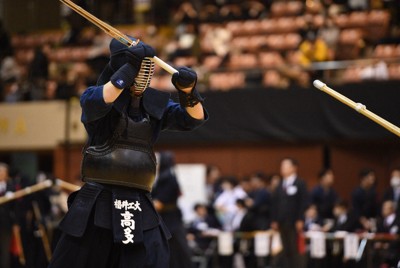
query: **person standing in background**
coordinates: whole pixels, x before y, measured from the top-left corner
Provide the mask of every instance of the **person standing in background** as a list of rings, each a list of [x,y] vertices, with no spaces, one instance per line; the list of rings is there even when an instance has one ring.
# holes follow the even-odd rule
[[[371,226],[371,220],[375,220],[378,215],[378,208],[379,210],[378,201],[378,195],[376,191],[375,185],[376,181],[376,175],[373,169],[362,169],[359,174],[360,181],[359,185],[353,191],[351,195],[352,207],[360,222],[363,227],[368,230]]]
[[[13,203],[8,202],[10,203],[0,204],[0,268],[10,268],[11,263],[10,254],[10,246],[12,235],[12,231],[14,219],[13,214]],[[0,197],[5,196],[7,192],[14,191],[11,184],[9,176],[9,169],[7,164],[0,162]]]
[[[318,210],[318,214],[322,221],[329,219],[333,219],[333,208],[335,204],[338,200],[338,195],[333,187],[334,181],[334,172],[330,169],[324,169],[318,174],[319,180],[319,184],[313,188],[310,194],[311,203],[316,206],[317,210]]]
[[[174,168],[175,166],[175,157],[173,152],[167,151],[159,152],[159,165],[158,176],[152,191],[152,195],[155,208],[158,212],[164,221],[172,236],[169,241],[170,251],[170,268],[188,268],[192,267],[191,256],[191,252],[186,237],[186,230],[183,223],[181,210],[178,206],[177,202],[181,192],[175,172]]]
[[[282,182],[276,191],[272,203],[272,216],[271,228],[280,232],[283,246],[283,251],[278,259],[279,264],[278,267],[287,268],[298,267],[302,267],[301,264],[298,248],[298,242],[299,234],[303,233],[304,223],[304,213],[308,203],[308,198],[307,187],[305,181],[297,175],[298,168],[298,164],[295,159],[287,157],[282,160],[280,166],[280,171],[282,178]]]
[[[400,216],[400,167],[392,169],[390,181],[390,187],[386,189],[383,195],[382,203],[383,202],[388,201],[392,201],[394,205],[396,212],[397,216]]]

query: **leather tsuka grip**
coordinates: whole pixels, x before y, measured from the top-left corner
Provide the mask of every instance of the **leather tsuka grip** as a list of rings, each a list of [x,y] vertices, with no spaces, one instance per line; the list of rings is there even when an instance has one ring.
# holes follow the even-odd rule
[[[193,107],[199,103],[202,103],[204,100],[196,89],[194,87],[190,93],[187,93],[183,91],[178,89],[178,94],[180,105],[183,107]]]
[[[138,71],[132,64],[126,63],[121,67],[111,76],[110,80],[113,85],[117,88],[122,90],[123,89],[132,86],[133,83]]]

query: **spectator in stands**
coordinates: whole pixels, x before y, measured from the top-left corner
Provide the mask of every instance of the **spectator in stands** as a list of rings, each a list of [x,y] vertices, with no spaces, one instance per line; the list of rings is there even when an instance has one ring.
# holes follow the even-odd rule
[[[207,200],[212,204],[215,200],[222,190],[221,187],[220,176],[221,178],[221,172],[218,166],[214,165],[208,165],[206,168],[206,184]]]
[[[306,182],[298,176],[298,164],[296,160],[292,158],[284,158],[281,162],[280,169],[282,178],[282,182],[277,190],[272,203],[273,210],[271,215],[272,221],[271,226],[274,230],[278,230],[281,236],[283,247],[283,251],[281,255],[281,267],[286,268],[295,267],[299,267],[300,258],[297,245],[298,234],[303,232],[304,226],[304,213],[308,203],[308,196]]]
[[[304,66],[309,66],[313,62],[318,62],[325,61],[329,59],[328,47],[325,41],[314,32],[316,31],[307,31],[305,38],[301,43],[299,47],[300,55],[300,63]]]
[[[252,222],[248,220],[246,221],[244,220],[245,218],[248,214],[248,208],[244,199],[237,199],[235,203],[237,208],[236,211],[233,216],[231,222],[231,227],[232,231],[250,231],[247,224],[251,223]]]
[[[223,21],[227,21],[242,20],[243,18],[243,11],[239,4],[233,3],[226,3],[220,7],[219,11],[219,15],[222,20]]]
[[[389,241],[377,242],[374,245],[376,250],[374,255],[375,261],[379,262],[376,267],[393,267],[397,267],[400,259],[400,243],[397,239],[393,240],[389,238]],[[377,233],[383,234],[398,235],[400,234],[400,217],[396,214],[395,209],[395,205],[393,201],[387,200],[382,205],[382,212],[380,217],[377,223]]]
[[[68,29],[62,40],[62,44],[65,45],[79,45],[82,39],[82,32],[87,21],[84,17],[79,14],[71,9],[65,6],[62,7],[65,8],[61,14],[62,18],[66,22]],[[87,4],[85,0],[79,0],[75,2],[75,3],[84,9],[87,10]]]
[[[393,201],[389,200],[383,202],[381,215],[378,220],[377,223],[377,233],[398,234],[400,234],[400,217],[397,216],[395,212],[395,205]]]
[[[12,210],[13,203],[0,204],[0,268],[10,268],[10,245],[12,233],[13,223],[14,222],[13,215],[13,208]],[[7,164],[0,162],[0,197],[5,196],[7,192],[14,191],[14,189],[11,183],[9,175],[9,169]]]
[[[16,102],[22,100],[24,97],[24,91],[21,87],[22,69],[19,65],[14,55],[13,50],[8,50],[6,53],[6,50],[0,58],[0,100],[7,102]]]
[[[12,78],[8,79],[3,82],[3,93],[2,100],[5,102],[10,103],[14,103],[22,100],[23,98],[23,93],[18,82],[16,78]]]
[[[300,44],[298,49],[299,57],[299,61],[300,65],[306,68],[310,66],[313,62],[320,62],[324,61],[329,60],[329,51],[328,46],[324,39],[321,38],[318,34],[318,28],[316,28],[312,22],[308,22],[309,26],[304,29],[302,34],[303,36],[303,40]],[[323,74],[323,70],[310,70],[307,72],[309,75],[309,81],[313,81],[321,78]]]
[[[268,177],[268,184],[267,188],[269,192],[273,195],[279,187],[281,183],[282,178],[281,177],[279,174],[270,174]]]
[[[327,230],[330,232],[356,232],[361,226],[355,213],[350,209],[348,204],[346,201],[340,200],[335,205],[333,209],[334,218],[334,222],[330,229]],[[333,240],[332,244],[328,243],[328,250],[327,248],[329,262],[331,266],[329,267],[342,268],[350,268],[356,266],[352,266],[353,262],[352,259],[349,263],[344,257],[343,241]]]
[[[399,205],[400,199],[400,167],[396,168],[394,168],[391,173],[390,183],[390,187],[389,188],[385,190],[382,200],[383,202],[388,201],[392,201],[395,207],[397,216],[400,216],[400,203]]]
[[[199,49],[198,30],[197,26],[194,24],[183,24],[176,28],[175,38],[171,42],[166,48],[166,52],[168,53],[168,59],[171,61],[179,57],[189,57],[194,56],[198,58],[200,53]]]
[[[378,214],[378,195],[376,191],[375,184],[376,178],[375,171],[371,169],[362,169],[359,174],[360,182],[359,186],[354,189],[351,195],[352,207],[357,216],[359,221],[365,229],[369,230],[370,226],[370,220],[376,218]]]
[[[348,0],[347,2],[347,6],[349,11],[354,11],[367,10],[369,8],[370,4],[371,3],[367,0]]]
[[[348,203],[345,201],[341,200],[337,202],[336,202],[333,209],[334,221],[332,228],[328,231],[332,232],[341,231],[354,232],[359,229],[361,225],[358,221],[357,215],[350,209]]]
[[[40,45],[35,48],[33,60],[30,63],[28,67],[28,80],[30,85],[30,89],[28,98],[32,100],[43,100],[45,95],[46,83],[49,77],[49,54],[51,49],[49,44],[43,44],[45,45]]]
[[[14,80],[20,80],[21,76],[21,70],[13,54],[10,54],[3,58],[0,62],[0,82],[4,83],[5,81]]]
[[[317,209],[319,215],[322,220],[333,219],[333,213],[332,213],[334,205],[338,200],[338,195],[336,191],[333,187],[334,181],[334,174],[332,169],[324,169],[320,172],[318,176],[319,180],[319,184],[317,185],[311,190],[310,195],[311,203],[315,205]]]
[[[255,19],[260,19],[266,16],[267,10],[265,6],[262,2],[256,1],[245,1],[240,3],[244,20]]]
[[[267,230],[270,226],[270,218],[271,200],[271,196],[267,189],[266,182],[266,175],[260,172],[258,172],[251,176],[250,179],[251,190],[248,195],[248,198],[245,199],[248,210],[248,215],[252,220],[253,230]]]
[[[74,84],[71,80],[69,75],[71,71],[67,66],[60,68],[57,75],[57,86],[55,91],[55,95],[56,99],[58,99],[67,100],[73,96],[74,96]]]
[[[167,151],[163,151],[159,153],[159,164],[158,177],[152,190],[152,194],[155,208],[159,213],[171,233],[172,237],[169,241],[170,251],[171,251],[170,258],[170,267],[181,268],[191,267],[191,253],[186,238],[186,231],[183,224],[182,215],[181,211],[177,203],[178,199],[181,194],[180,187],[174,170],[175,164],[175,156],[173,152]]]
[[[251,232],[255,230],[255,221],[254,214],[250,213],[249,209],[244,199],[237,199],[236,201],[237,211],[234,216],[232,220],[232,230],[236,232]],[[243,260],[245,267],[256,267],[257,264],[256,259],[254,252],[254,240],[252,239],[248,241],[252,241],[245,247],[241,246],[241,238],[237,238],[235,242],[235,251],[239,252]],[[239,261],[236,257],[236,262],[240,262]]]
[[[227,231],[231,231],[232,227],[231,223],[234,216],[238,209],[236,203],[236,199],[242,199],[246,198],[247,194],[238,184],[236,177],[227,176],[222,178],[221,181],[222,192],[216,199],[213,205],[216,211],[216,214],[222,226],[223,230]]]
[[[184,1],[174,13],[172,19],[175,24],[197,24],[199,19],[199,14],[195,7],[191,2],[192,1]]]
[[[94,71],[97,77],[101,72],[105,64],[107,64],[109,59],[108,50],[109,52],[109,44],[111,40],[111,37],[103,31],[97,28],[93,28],[94,35],[91,39],[90,49],[88,53],[88,57],[87,62]]]
[[[319,215],[318,212],[317,206],[314,204],[310,204],[306,210],[305,212],[304,219],[304,231],[322,231],[323,221]]]
[[[328,17],[324,17],[324,23],[318,30],[318,35],[326,44],[331,55],[329,55],[329,59],[333,59],[334,58],[332,54],[334,53],[337,47],[337,44],[339,40],[340,30],[335,24],[332,17],[330,16],[326,16]]]
[[[2,20],[0,18],[0,64],[5,57],[13,54],[13,49],[11,41],[11,37],[9,33],[6,28],[5,28]]]
[[[207,205],[198,203],[194,207],[195,217],[189,225],[188,229],[188,233],[193,234],[193,241],[195,242],[195,246],[203,252],[210,248],[214,235],[221,229],[221,225],[214,215],[210,214]]]

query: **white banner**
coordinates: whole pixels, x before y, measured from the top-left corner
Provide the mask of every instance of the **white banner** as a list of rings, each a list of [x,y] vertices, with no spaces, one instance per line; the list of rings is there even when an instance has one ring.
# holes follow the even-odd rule
[[[195,216],[193,208],[196,203],[207,204],[206,183],[206,165],[202,164],[176,164],[175,170],[182,195],[178,198],[178,205],[182,212],[183,216],[183,221],[187,223],[191,222]]]
[[[316,231],[312,231],[314,232],[309,232],[308,235],[310,238],[310,254],[312,258],[324,258],[326,255],[326,237],[325,233]]]
[[[270,234],[266,232],[259,232],[255,234],[254,244],[255,242],[255,256],[260,257],[265,257],[269,255],[270,251]]]
[[[348,233],[344,238],[344,258],[347,259],[356,259],[357,257],[358,250],[359,244],[359,236],[356,234],[352,234]]]
[[[281,237],[279,232],[275,232],[272,234],[271,241],[271,255],[276,255],[280,253],[283,249],[283,247]]]
[[[218,251],[219,255],[223,256],[227,256],[232,255],[234,251],[233,249],[233,245],[234,241],[233,238],[233,234],[230,232],[220,232],[218,235]]]

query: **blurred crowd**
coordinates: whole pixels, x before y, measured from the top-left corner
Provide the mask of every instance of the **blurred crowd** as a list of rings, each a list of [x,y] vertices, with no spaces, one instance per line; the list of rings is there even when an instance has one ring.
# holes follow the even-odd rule
[[[327,168],[318,173],[319,183],[312,187],[307,186],[307,180],[298,175],[299,162],[295,159],[289,157],[282,160],[279,174],[266,174],[262,172],[256,172],[244,178],[221,176],[218,167],[210,166],[208,170],[207,185],[209,196],[209,204],[195,204],[197,218],[188,226],[189,238],[194,240],[195,249],[199,249],[204,254],[212,245],[215,229],[233,232],[245,233],[263,230],[272,230],[280,233],[283,250],[278,254],[272,255],[260,262],[260,258],[254,255],[254,240],[247,244],[241,243],[249,239],[242,239],[239,235],[235,241],[235,252],[240,255],[241,261],[231,256],[228,267],[397,267],[400,257],[400,245],[398,238],[400,223],[399,205],[400,189],[400,168],[392,169],[390,187],[381,193],[376,190],[377,179],[374,170],[366,168],[359,171],[359,185],[351,190],[350,198],[341,196],[335,188],[335,175],[334,170]],[[310,255],[310,250],[305,239],[307,233],[316,231],[329,234],[350,233],[360,233],[387,234],[387,240],[371,242],[372,254],[368,257],[363,256],[360,260],[345,259],[342,242],[327,239],[326,257],[314,260]]]
[[[343,83],[377,80],[399,79],[400,35],[398,16],[399,5],[397,1],[362,0],[356,1],[326,0],[288,1],[173,1],[168,7],[161,1],[115,1],[111,4],[105,2],[94,5],[91,1],[80,0],[76,2],[99,17],[113,24],[123,32],[139,38],[155,47],[159,57],[174,65],[187,65],[198,71],[200,90],[227,90],[246,87],[287,89],[293,87],[309,88],[313,79],[324,77],[332,82]],[[34,100],[68,99],[80,95],[87,85],[95,83],[97,77],[108,60],[108,46],[110,37],[62,4],[62,26],[59,30],[19,33],[10,33],[0,21],[0,100],[7,102]],[[164,90],[173,90],[169,76],[158,68],[151,86]],[[163,16],[158,15],[161,9]]]
[[[12,194],[25,189],[29,189],[38,183],[42,183],[48,180],[54,180],[50,175],[40,171],[33,180],[23,172],[10,167],[5,163],[0,162],[0,268],[23,267],[47,267],[49,259],[62,232],[58,228],[59,222],[65,214],[67,210],[67,197],[70,192],[65,191],[58,187],[45,188],[40,191],[30,193],[29,190],[23,197],[15,199]]]
[[[183,221],[182,212],[178,205],[178,199],[182,194],[175,170],[175,155],[171,152],[160,152],[158,159],[158,174],[152,192],[154,204],[174,237],[170,240],[171,254],[171,267],[322,267],[396,267],[400,259],[400,242],[398,238],[400,230],[400,168],[394,168],[391,173],[390,186],[383,192],[378,192],[376,188],[377,177],[374,170],[366,168],[359,171],[359,183],[351,192],[350,198],[341,196],[335,187],[335,171],[328,168],[320,171],[318,184],[312,187],[307,186],[307,178],[302,178],[299,174],[300,165],[295,158],[288,157],[281,160],[279,173],[273,174],[258,172],[242,177],[223,175],[217,166],[208,165],[204,187],[207,194],[207,202],[197,203],[193,206],[194,218],[187,222]],[[40,173],[34,182],[29,182],[22,173],[14,171],[4,163],[0,163],[0,268],[29,267],[45,268],[59,237],[58,224],[67,210],[67,197],[70,192],[54,187],[2,204],[3,199],[15,191],[47,179],[51,179],[50,175]],[[306,234],[316,231],[330,234],[347,233],[386,235],[380,240],[371,240],[368,245],[372,250],[364,252],[359,260],[346,259],[342,240],[326,240],[326,257],[316,259],[311,256]],[[278,233],[280,237],[279,250],[265,257],[255,256],[254,232],[267,231]],[[233,253],[227,255],[219,254],[218,235],[222,232],[233,232]]]

